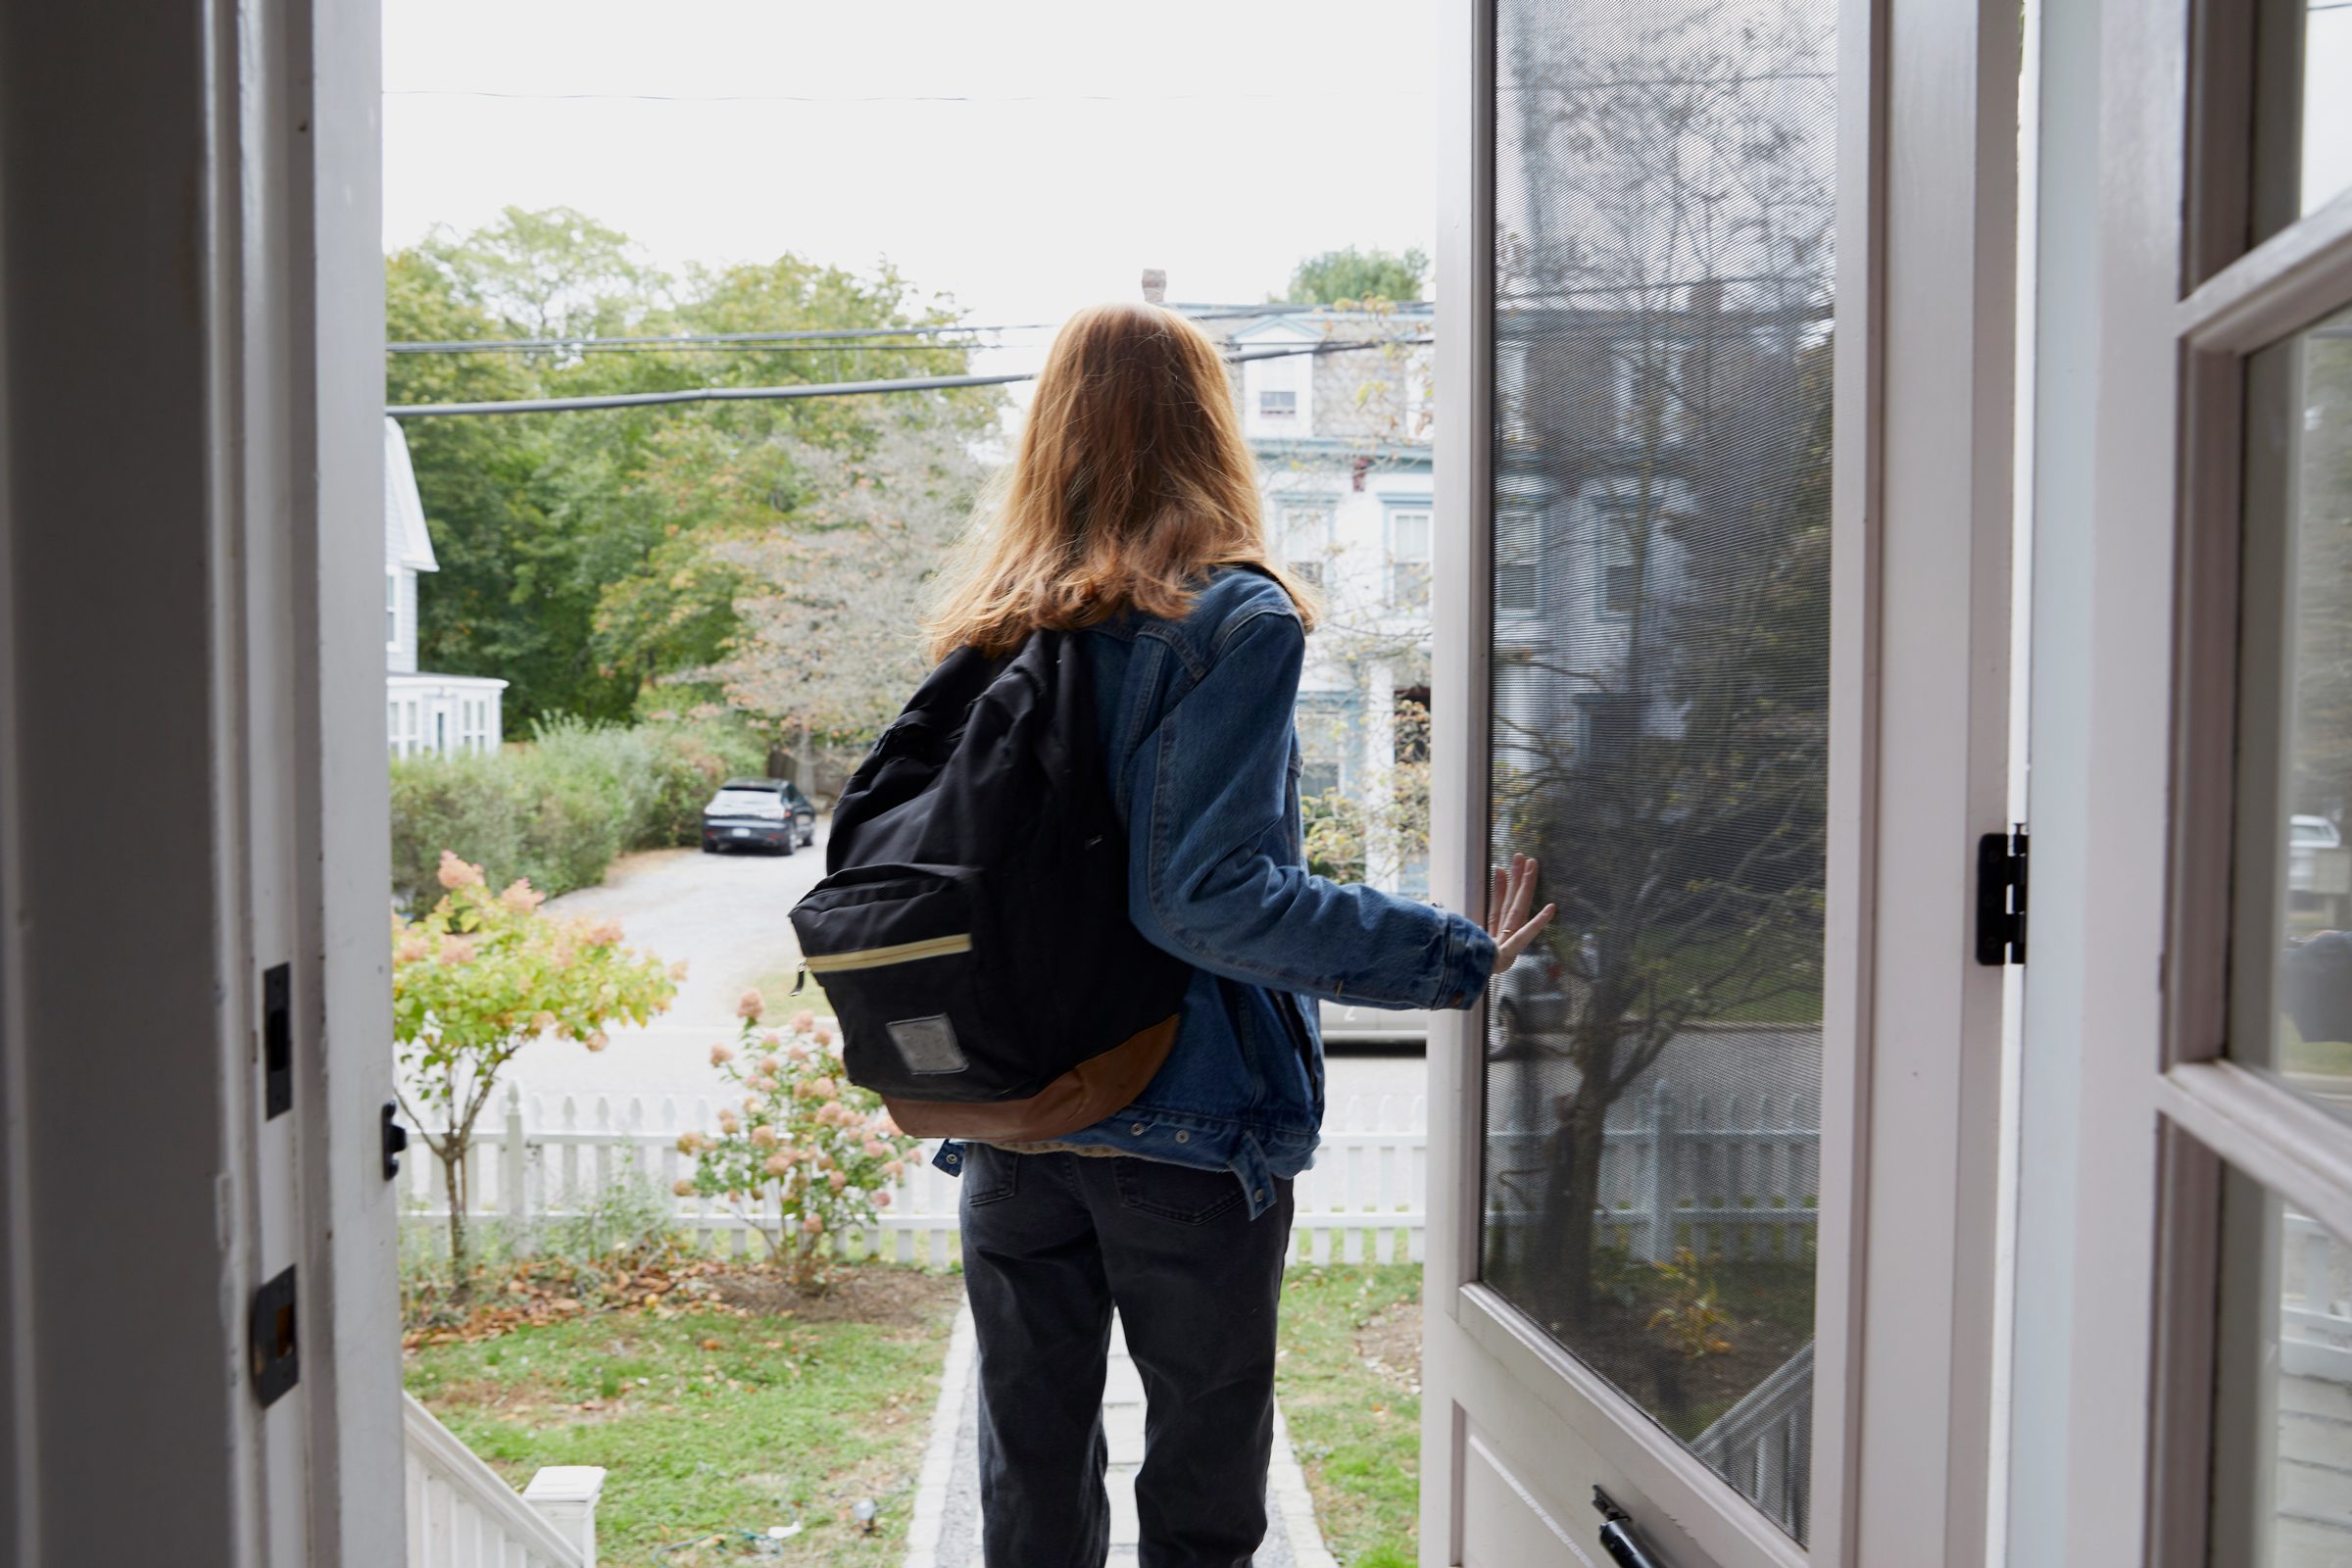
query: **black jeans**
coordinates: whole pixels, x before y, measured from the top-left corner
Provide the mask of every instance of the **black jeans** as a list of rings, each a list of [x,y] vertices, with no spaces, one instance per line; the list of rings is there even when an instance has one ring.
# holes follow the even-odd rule
[[[1250,1221],[1236,1177],[1129,1156],[1023,1154],[971,1144],[961,1179],[960,1211],[964,1275],[976,1324],[980,1393],[979,1458],[986,1568],[1101,1568],[1108,1551],[1107,1448],[1101,1418],[1113,1303],[1147,1395],[1145,1458],[1136,1482],[1143,1568],[1247,1568],[1265,1532],[1264,1492],[1271,1447],[1277,1307],[1293,1208],[1292,1183],[1280,1180],[1275,1204]]]

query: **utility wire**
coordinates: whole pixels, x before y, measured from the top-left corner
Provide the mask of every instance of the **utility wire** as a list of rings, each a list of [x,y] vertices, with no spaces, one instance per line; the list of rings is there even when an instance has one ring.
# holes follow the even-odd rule
[[[570,348],[646,347],[848,341],[885,337],[996,333],[1054,329],[1059,322],[993,324],[953,323],[887,327],[623,336],[576,336],[392,342],[385,349],[394,354],[531,352]],[[1257,307],[1169,308],[1193,320],[1240,318],[1309,313],[1329,308],[1317,305],[1274,303]],[[1399,309],[1427,308],[1422,302],[1404,302]],[[995,345],[959,344],[945,347],[991,347]]]
[[[905,377],[835,383],[811,383],[772,387],[718,387],[561,398],[390,406],[385,414],[399,418],[575,412],[705,402],[774,401],[859,396],[1009,384],[1033,380],[1040,372],[1032,371],[931,377]],[[1226,357],[1228,363],[1350,352],[1397,346],[1427,345],[1435,340],[1425,337],[1375,342],[1347,342],[1243,352]]]
[[[965,104],[1147,103],[1275,101],[1351,96],[1350,89],[1256,91],[1249,90],[1156,93],[934,94],[827,94],[751,93],[685,94],[588,91],[543,92],[470,88],[382,88],[384,97],[471,98],[534,102],[612,101],[703,104],[760,103],[834,105],[922,103]],[[1430,96],[1428,90],[1407,88],[1389,91],[1389,96],[1415,99]]]
[[[387,352],[404,354],[494,351],[538,351],[590,346],[661,346],[676,344],[751,344],[776,342],[830,342],[876,338],[1049,329],[1054,323],[1018,323],[1003,325],[976,325],[949,323],[879,328],[856,328],[622,336],[560,336],[556,337],[392,342],[386,345]]]
[[[585,356],[599,354],[640,355],[710,353],[863,355],[868,354],[938,354],[999,352],[1044,345],[989,343],[876,344],[859,342],[845,344],[809,343],[761,344],[733,342],[707,343],[690,337],[651,342],[584,341],[564,352]],[[1326,339],[1326,343],[1370,347],[1382,346],[1397,339]],[[479,350],[485,354],[526,354],[546,351],[530,348],[492,346]]]

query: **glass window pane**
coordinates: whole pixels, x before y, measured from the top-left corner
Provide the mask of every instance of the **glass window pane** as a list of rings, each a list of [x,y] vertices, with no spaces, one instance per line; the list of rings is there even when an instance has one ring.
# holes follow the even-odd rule
[[[2257,243],[2322,206],[2352,185],[2352,5],[2342,0],[2263,0],[2258,14],[2252,229]]]
[[[1492,821],[1494,854],[1534,853],[1562,913],[1552,935],[1491,989],[1486,1077],[1483,1278],[1801,1542],[1807,1531],[1819,1140],[1837,0],[1496,0]]]
[[[2352,798],[2352,312],[2345,312],[2255,356],[2248,365],[2239,825],[2235,850],[2236,977],[2230,1054],[2242,1062],[2274,1070],[2321,1103],[2352,1119],[2352,846],[2345,834]]]
[[[2225,1175],[2217,1353],[2211,1562],[2215,1568],[2337,1568],[2352,1560],[2352,1247],[2259,1184],[2232,1168]]]
[[[1325,585],[1331,554],[1331,513],[1325,508],[1290,507],[1283,510],[1283,547],[1286,564],[1302,578],[1318,586]]]

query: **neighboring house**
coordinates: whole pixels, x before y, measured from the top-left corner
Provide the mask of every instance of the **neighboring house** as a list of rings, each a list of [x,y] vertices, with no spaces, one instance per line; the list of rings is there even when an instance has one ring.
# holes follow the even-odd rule
[[[503,678],[419,672],[416,665],[417,573],[438,570],[406,441],[397,419],[386,418],[384,443],[384,622],[388,751],[397,757],[495,751],[500,741]]]
[[[1431,436],[1432,307],[1407,305],[1391,312],[1271,307],[1261,316],[1229,306],[1201,311],[1202,321],[1240,360],[1234,376],[1246,434],[1259,463],[1267,531],[1286,564],[1323,590],[1327,613],[1309,648],[1298,703],[1302,796],[1310,798],[1335,790],[1370,808],[1395,782],[1394,765],[1421,754],[1425,731],[1410,719],[1426,706],[1430,637],[1429,598],[1434,520]],[[1415,894],[1427,891],[1426,855],[1374,836],[1365,873],[1376,884]],[[1246,358],[1325,344],[1335,352]]]

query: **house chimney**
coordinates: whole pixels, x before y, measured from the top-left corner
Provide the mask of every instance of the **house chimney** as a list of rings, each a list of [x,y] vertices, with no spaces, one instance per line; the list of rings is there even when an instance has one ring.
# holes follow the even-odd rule
[[[1142,288],[1144,300],[1148,303],[1158,305],[1164,302],[1166,286],[1166,275],[1163,269],[1145,269],[1142,273]]]

